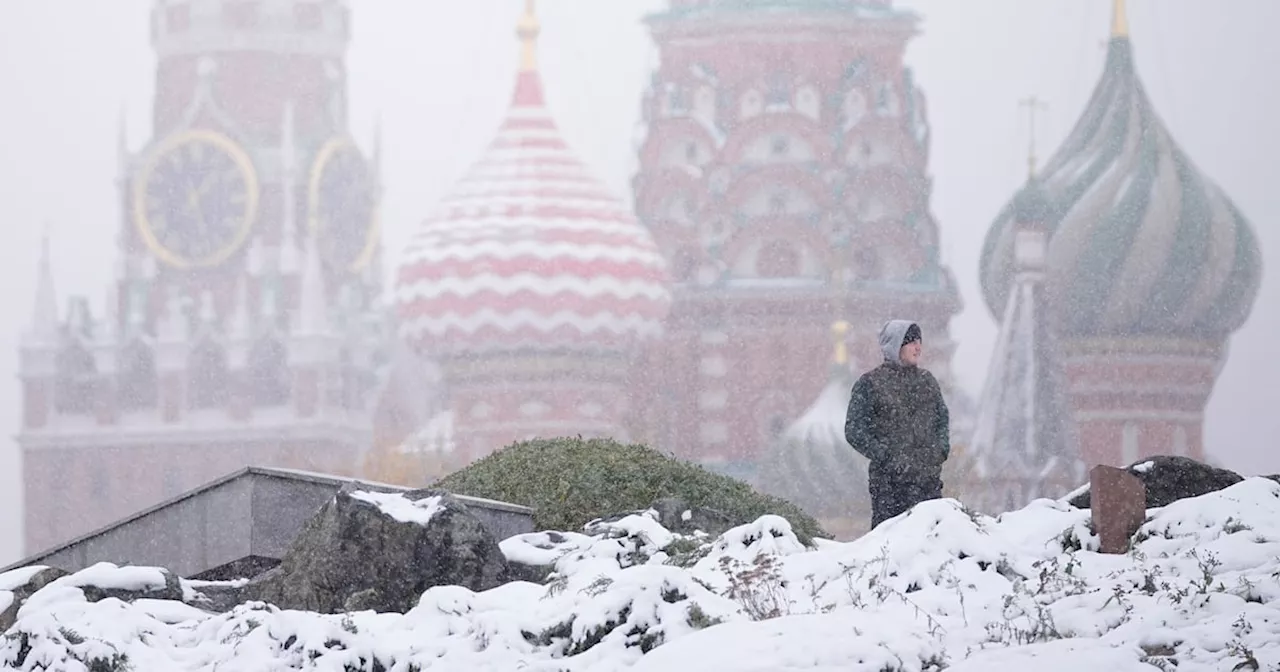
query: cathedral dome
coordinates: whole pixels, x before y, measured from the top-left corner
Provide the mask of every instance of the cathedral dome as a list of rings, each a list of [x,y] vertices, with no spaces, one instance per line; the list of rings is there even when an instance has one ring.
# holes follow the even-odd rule
[[[1068,338],[1129,337],[1221,339],[1243,324],[1257,295],[1262,267],[1257,240],[1247,221],[1223,191],[1200,172],[1171,136],[1153,108],[1136,73],[1121,2],[1118,6],[1104,74],[1075,128],[1029,187],[1041,193],[1020,193],[1000,212],[987,236],[981,259],[981,281],[988,308],[997,315],[1005,308],[1015,269],[1014,250],[1019,210],[1042,208],[1051,237],[1047,253],[1048,291],[1061,332]]]
[[[812,403],[783,433],[761,464],[758,486],[761,491],[790,501],[818,520],[830,532],[851,538],[864,531],[869,520],[870,502],[867,487],[867,460],[852,449],[846,440],[844,431],[845,419],[855,378],[844,343],[848,328],[847,323],[840,322],[832,329],[836,339],[836,352],[827,383]]]
[[[524,42],[523,61],[509,113],[485,154],[417,232],[399,269],[396,298],[401,337],[423,354],[440,355],[526,349],[624,351],[641,339],[658,336],[671,300],[665,261],[652,237],[620,199],[609,193],[567,146],[546,107],[535,61],[535,41],[538,30],[531,3],[518,32]]]

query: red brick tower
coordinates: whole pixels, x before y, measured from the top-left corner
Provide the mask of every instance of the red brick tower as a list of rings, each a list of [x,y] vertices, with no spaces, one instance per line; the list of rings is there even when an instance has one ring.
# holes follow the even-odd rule
[[[608,193],[567,146],[545,106],[535,55],[539,26],[530,0],[517,32],[523,43],[520,69],[508,114],[486,153],[418,230],[399,269],[396,295],[400,337],[423,358],[441,365],[446,385],[458,463],[462,465],[518,440],[539,436],[610,436],[625,441],[631,396],[625,380],[639,344],[660,336],[669,301],[665,261],[650,236],[619,199]]]
[[[349,37],[349,9],[341,0],[158,1],[152,12],[152,37],[158,59],[151,139],[134,155],[121,137],[119,262],[104,311],[94,317],[86,299],[72,299],[67,320],[60,321],[46,253],[34,321],[22,349],[25,415],[20,441],[23,452],[27,551],[46,548],[249,464],[333,471],[350,471],[367,441],[375,362],[383,340],[378,309],[380,244],[376,222],[377,174],[348,135],[343,61]]]
[[[655,444],[749,479],[760,455],[817,394],[826,380],[828,327],[835,318],[851,322],[850,342],[857,362],[879,363],[876,334],[884,319],[903,317],[918,321],[924,330],[928,365],[946,382],[953,348],[948,331],[960,303],[951,275],[939,262],[938,227],[929,210],[931,182],[926,172],[930,136],[924,100],[903,60],[907,43],[916,33],[917,18],[886,1],[776,0],[673,0],[670,10],[649,20],[662,59],[643,107],[647,131],[634,184],[637,211],[671,263],[676,295],[664,340],[637,374],[645,402],[635,421]]]
[[[1247,221],[1218,186],[1200,172],[1162,124],[1135,70],[1123,0],[1117,0],[1106,67],[1089,103],[1066,141],[1041,170],[1050,236],[1046,260],[1045,293],[1059,333],[1070,401],[1078,430],[1081,458],[1088,464],[1128,464],[1156,453],[1203,458],[1202,434],[1203,412],[1225,354],[1228,337],[1246,320],[1259,287],[1262,265],[1257,241]],[[987,238],[982,260],[982,282],[988,306],[995,312],[1005,307],[1015,273],[1016,209],[1012,202],[998,217]]]

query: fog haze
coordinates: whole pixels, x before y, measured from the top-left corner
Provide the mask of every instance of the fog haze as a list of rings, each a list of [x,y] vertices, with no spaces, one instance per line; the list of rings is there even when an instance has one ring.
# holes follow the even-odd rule
[[[21,397],[16,373],[18,339],[30,318],[41,232],[48,223],[59,302],[72,294],[88,295],[100,311],[116,258],[115,239],[121,224],[117,193],[117,136],[122,114],[130,149],[138,150],[149,139],[154,60],[147,35],[151,0],[80,0],[71,2],[8,2],[0,4],[0,213],[5,223],[0,245],[0,371],[7,380],[0,397],[0,564],[17,559],[21,550],[21,478],[16,445]],[[951,324],[959,349],[951,365],[962,385],[977,394],[997,328],[978,291],[978,255],[988,224],[1025,178],[1029,124],[1017,101],[1033,93],[1051,106],[1037,121],[1037,143],[1043,160],[1070,130],[1100,74],[1109,26],[1110,0],[897,0],[925,18],[907,56],[927,97],[932,136],[933,211],[941,228],[944,261],[959,281],[965,309]],[[1280,87],[1271,69],[1280,59],[1274,27],[1280,24],[1280,3],[1270,0],[1231,0],[1212,4],[1190,0],[1133,0],[1128,6],[1139,74],[1168,129],[1201,170],[1222,187],[1256,228],[1264,258],[1264,281],[1251,317],[1231,342],[1230,355],[1206,411],[1205,444],[1214,460],[1246,473],[1280,473],[1272,439],[1280,434],[1280,366],[1270,341],[1280,330],[1280,206],[1276,110],[1280,108]],[[349,58],[351,129],[368,149],[378,120],[382,120],[386,266],[392,272],[415,226],[490,140],[510,96],[517,56],[513,31],[520,0],[445,2],[353,0],[354,33]],[[641,99],[658,60],[640,17],[665,5],[665,0],[543,0],[541,62],[548,102],[568,142],[619,196],[629,199],[638,143]]]

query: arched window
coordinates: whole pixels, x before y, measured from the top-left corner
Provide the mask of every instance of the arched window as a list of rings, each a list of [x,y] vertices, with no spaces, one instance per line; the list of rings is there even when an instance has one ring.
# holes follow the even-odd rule
[[[679,283],[688,282],[692,280],[697,269],[697,265],[698,261],[696,253],[686,247],[677,251],[672,263],[672,272],[673,280]]]
[[[73,342],[65,347],[57,356],[57,377],[55,385],[55,408],[58,412],[68,414],[85,414],[93,411],[96,386],[96,366],[91,353],[78,342]]]
[[[878,279],[882,276],[882,270],[880,258],[876,250],[871,247],[862,247],[855,254],[854,266],[856,278],[861,281],[870,281]]]
[[[780,278],[795,277],[799,274],[800,266],[799,256],[793,245],[786,241],[774,240],[763,246],[757,260],[757,274],[763,278]]]
[[[190,354],[188,370],[188,395],[189,407],[193,409],[204,409],[225,407],[229,398],[229,378],[225,352],[220,346],[208,339],[197,344]]]
[[[255,406],[279,406],[287,403],[291,393],[291,372],[287,365],[287,355],[285,347],[278,341],[273,339],[264,339],[255,344],[250,354],[248,363],[250,394]]]
[[[158,399],[157,379],[154,355],[149,347],[139,341],[133,341],[122,351],[119,377],[118,404],[122,411],[136,411],[156,407]]]

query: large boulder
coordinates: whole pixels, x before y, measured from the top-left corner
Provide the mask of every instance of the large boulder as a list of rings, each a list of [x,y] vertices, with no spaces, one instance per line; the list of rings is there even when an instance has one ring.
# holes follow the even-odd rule
[[[1163,507],[1182,499],[1200,496],[1224,489],[1243,480],[1242,476],[1230,470],[1215,467],[1186,457],[1168,456],[1157,456],[1139,461],[1127,467],[1127,471],[1135,476],[1144,484],[1146,491],[1146,509]],[[1090,509],[1090,493],[1087,487],[1067,501],[1074,507]]]
[[[0,633],[7,631],[15,623],[19,609],[28,598],[43,587],[62,577],[67,576],[67,572],[53,567],[34,565],[0,573]]]
[[[404,493],[384,493],[359,490],[354,484],[347,484],[304,526],[278,566],[247,585],[243,598],[268,602],[282,608],[331,613],[371,609],[380,612],[405,612],[414,607],[424,591],[433,586],[456,585],[482,592],[508,581],[509,569],[496,539],[462,502],[440,490],[421,490]]]
[[[39,591],[47,587],[51,590],[78,591],[86,602],[94,602],[114,598],[126,602],[145,599],[183,601],[184,595],[181,579],[167,570],[154,567],[119,566],[106,562],[101,562],[71,574],[59,568],[37,565],[28,566],[0,574],[0,633],[13,625],[22,606]]]

